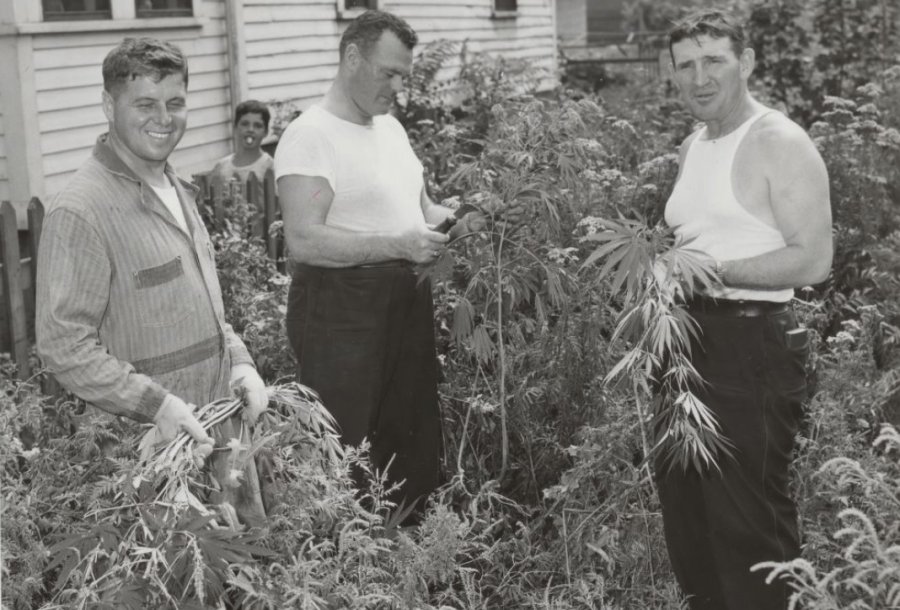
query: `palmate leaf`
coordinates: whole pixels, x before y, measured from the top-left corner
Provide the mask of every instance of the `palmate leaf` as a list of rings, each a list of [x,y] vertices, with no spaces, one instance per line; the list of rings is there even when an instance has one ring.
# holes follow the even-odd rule
[[[496,347],[488,332],[484,325],[478,325],[474,330],[470,338],[471,345],[479,362],[486,363],[490,361],[496,351]]]
[[[709,257],[693,248],[690,240],[676,241],[672,230],[659,227],[648,227],[643,219],[621,218],[601,221],[602,231],[585,237],[583,241],[600,243],[582,265],[582,271],[600,265],[598,277],[607,283],[610,291],[620,297],[621,308],[610,344],[625,342],[630,347],[606,375],[606,382],[627,374],[636,376],[638,388],[651,389],[650,379],[660,377],[656,391],[677,398],[676,402],[654,401],[658,406],[654,428],[658,435],[652,453],[671,465],[701,470],[714,467],[719,456],[729,454],[729,444],[722,434],[713,414],[689,392],[689,388],[702,386],[703,381],[689,361],[692,343],[698,340],[699,330],[683,304],[696,290],[713,288],[717,283]]]
[[[644,291],[645,278],[650,272],[660,239],[654,235],[660,230],[649,229],[642,221],[621,217],[616,221],[605,219],[601,222],[605,230],[585,237],[584,241],[607,241],[606,245],[599,248],[588,257],[581,269],[594,265],[599,259],[606,259],[599,273],[601,279],[612,276],[610,288],[612,292],[617,293],[625,286],[624,302],[628,303],[639,299]]]
[[[116,583],[114,587],[110,589],[108,597],[110,602],[110,608],[125,610],[141,610],[147,607],[149,600],[148,595],[151,585],[147,579],[137,576],[133,576]]]
[[[116,550],[122,535],[112,524],[101,524],[82,534],[68,537],[53,545],[47,550],[51,559],[47,566],[46,571],[51,572],[57,568],[60,569],[54,588],[55,593],[61,591],[71,574],[90,553],[95,550],[102,550],[110,553]]]
[[[660,407],[654,417],[653,425],[656,429],[663,430],[653,449],[653,454],[660,454],[660,461],[668,469],[680,467],[684,470],[691,467],[700,472],[710,469],[719,470],[718,462],[722,458],[733,459],[733,444],[721,434],[721,430],[710,409],[690,391],[686,391],[667,404],[661,402]]]

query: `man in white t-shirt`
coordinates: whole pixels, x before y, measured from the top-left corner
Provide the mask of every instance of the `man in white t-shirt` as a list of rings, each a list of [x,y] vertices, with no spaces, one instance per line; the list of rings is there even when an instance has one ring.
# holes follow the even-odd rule
[[[368,11],[350,23],[341,40],[339,73],[324,99],[293,121],[283,133],[275,155],[275,169],[287,243],[295,269],[289,297],[286,329],[298,360],[300,380],[317,391],[338,422],[344,443],[357,446],[365,437],[370,441],[372,465],[388,472],[390,482],[403,482],[397,502],[419,507],[439,483],[441,442],[431,288],[428,281],[419,282],[413,265],[435,261],[454,233],[465,230],[474,217],[465,217],[447,234],[430,230],[454,212],[431,201],[425,190],[422,168],[399,121],[387,114],[411,69],[417,35],[405,21],[383,11]]]

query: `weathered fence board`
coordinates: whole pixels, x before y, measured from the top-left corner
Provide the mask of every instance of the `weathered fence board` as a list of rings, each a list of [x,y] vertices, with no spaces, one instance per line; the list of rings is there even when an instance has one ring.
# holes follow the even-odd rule
[[[3,300],[9,339],[9,350],[18,368],[18,374],[22,379],[30,376],[29,356],[31,348],[28,326],[28,315],[22,279],[23,271],[19,241],[17,220],[15,209],[7,200],[0,204],[0,256],[2,256],[2,274]],[[27,276],[32,274],[25,269]]]
[[[283,263],[281,259],[284,250],[282,232],[271,232],[272,224],[282,218],[276,191],[276,184],[273,170],[268,170],[261,181],[255,174],[250,174],[246,183],[239,183],[235,180],[227,183],[208,174],[193,175],[194,182],[200,189],[198,204],[212,211],[213,226],[216,230],[224,227],[226,206],[239,194],[249,203],[256,207],[257,213],[251,224],[250,236],[263,240],[268,257],[277,263],[279,269],[283,270]]]
[[[281,233],[274,235],[271,234],[270,229],[273,222],[281,219],[280,207],[276,195],[276,186],[274,172],[270,170],[266,172],[264,183],[264,194],[265,198],[264,211],[266,220],[267,234],[266,238],[267,242],[267,252],[270,259],[278,261],[282,252]]]

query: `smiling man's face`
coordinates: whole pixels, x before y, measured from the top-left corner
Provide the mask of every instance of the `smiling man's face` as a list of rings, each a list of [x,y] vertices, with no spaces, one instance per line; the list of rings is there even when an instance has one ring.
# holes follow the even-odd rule
[[[103,92],[103,107],[110,124],[111,144],[131,167],[157,168],[164,164],[183,136],[187,120],[186,87],[182,73],[168,75],[157,81],[147,76],[142,76],[126,81],[111,93]]]
[[[696,38],[687,38],[672,44],[675,81],[688,108],[694,117],[702,121],[723,121],[739,107],[746,91],[747,81],[752,70],[752,51],[746,48],[740,56],[736,55],[731,41],[728,37],[714,38],[702,34]]]

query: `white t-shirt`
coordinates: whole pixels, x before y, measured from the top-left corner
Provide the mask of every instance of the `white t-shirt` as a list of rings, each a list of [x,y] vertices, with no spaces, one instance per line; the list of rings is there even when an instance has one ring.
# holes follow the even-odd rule
[[[159,188],[151,186],[151,187],[173,216],[178,224],[185,232],[189,232],[183,210],[175,187],[170,182],[167,176],[165,180],[169,183],[168,187]]]
[[[356,232],[371,231],[400,231],[425,225],[420,199],[424,184],[423,167],[411,147],[406,133],[401,124],[391,115],[375,116],[371,125],[361,125],[338,118],[317,104],[290,123],[281,136],[274,158],[276,179],[288,175],[301,175],[326,178],[335,194],[325,222],[327,226]]]

